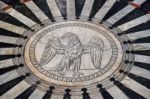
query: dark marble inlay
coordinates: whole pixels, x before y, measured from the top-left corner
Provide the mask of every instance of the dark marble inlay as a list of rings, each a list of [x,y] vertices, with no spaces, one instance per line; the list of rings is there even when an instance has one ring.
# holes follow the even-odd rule
[[[118,12],[129,4],[128,3],[129,0],[121,0],[117,0],[110,10],[109,10],[105,16],[102,20],[103,21],[105,21],[116,13]],[[132,0],[130,0],[130,1],[134,1]]]
[[[120,82],[116,80],[113,78],[111,78],[110,81],[114,82],[114,83],[125,95],[131,99],[147,99],[137,93],[131,89],[130,89]]]
[[[75,0],[75,9],[76,17],[79,18],[81,14],[85,1],[86,0]]]
[[[29,76],[28,72],[26,75],[23,75],[14,79],[7,82],[1,85],[0,86],[0,97],[2,95],[12,88],[18,84],[28,76]]]
[[[40,82],[37,82],[37,83],[33,85],[24,91],[14,99],[28,99],[29,96],[34,92],[37,87],[38,84],[40,84]]]
[[[45,16],[46,14],[49,18],[49,19],[53,20],[54,18],[50,10],[46,1],[47,0],[33,0],[36,5],[43,11],[44,14],[45,12]]]
[[[147,63],[137,62],[135,60],[134,65],[135,66],[148,70],[150,70],[150,64]]]
[[[82,96],[83,94],[83,99],[91,99],[89,93],[87,93],[87,88],[83,88],[80,90],[84,92],[83,93]]]
[[[22,27],[28,29],[30,28],[19,21],[8,14],[4,12],[1,12],[0,10],[0,20],[1,20],[8,23],[13,24],[17,26]]]
[[[100,84],[96,86],[98,87],[100,92],[103,97],[103,99],[114,99],[105,88],[102,88],[102,85],[101,86]]]
[[[16,44],[6,43],[0,42],[0,48],[13,48],[18,46]]]
[[[1,75],[14,70],[20,68],[18,67],[23,67],[23,64],[21,64],[17,66],[18,65],[16,65],[3,68],[0,68],[0,75]]]
[[[65,91],[65,95],[64,93],[63,99],[71,99],[71,95],[70,94],[71,90],[70,89],[66,89]]]
[[[53,85],[52,87],[49,87],[49,89],[42,98],[43,99],[51,99],[52,94],[54,89]]]
[[[67,16],[67,10],[66,5],[67,7],[66,2],[66,0],[56,0],[57,5],[63,17],[66,18]]]
[[[22,35],[16,33],[3,29],[0,28],[0,35],[5,36],[16,37],[20,38]]]
[[[150,36],[147,37],[141,38],[140,38],[133,41],[131,42],[134,43],[150,43]]]
[[[133,33],[146,30],[150,29],[150,21],[149,21],[145,23],[143,23],[141,24],[129,29],[125,31],[123,31],[127,34]]]
[[[130,73],[129,73],[128,77],[129,77],[137,82],[141,84],[149,89],[150,89],[150,80],[146,78],[140,76]]]
[[[89,18],[93,18],[102,6],[106,1],[107,0],[94,0],[94,3],[90,14]]]

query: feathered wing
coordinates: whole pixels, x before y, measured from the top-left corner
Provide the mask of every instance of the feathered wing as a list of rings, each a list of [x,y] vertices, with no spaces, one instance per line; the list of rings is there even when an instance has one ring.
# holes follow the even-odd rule
[[[60,40],[54,37],[52,38],[48,40],[50,41],[47,42],[45,47],[41,58],[39,63],[41,66],[46,65],[49,61],[53,59],[53,57],[57,54],[63,54],[64,52],[64,50],[60,42]]]
[[[97,37],[93,37],[90,41],[89,43],[84,46],[84,53],[86,54],[90,54],[91,59],[96,69],[101,69],[101,64],[102,58],[104,47],[104,42],[100,39],[102,38]]]

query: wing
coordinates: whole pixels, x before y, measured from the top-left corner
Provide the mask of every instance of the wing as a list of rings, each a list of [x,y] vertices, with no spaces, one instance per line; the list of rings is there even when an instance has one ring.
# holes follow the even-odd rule
[[[45,47],[41,58],[39,64],[42,66],[46,64],[57,54],[63,54],[64,53],[64,49],[61,44],[59,39],[58,39],[54,37],[48,40],[50,41],[47,42]]]
[[[91,59],[96,69],[101,69],[101,64],[102,58],[104,47],[104,42],[100,39],[102,38],[97,37],[93,37],[90,41],[89,43],[84,46],[84,54],[90,54]]]

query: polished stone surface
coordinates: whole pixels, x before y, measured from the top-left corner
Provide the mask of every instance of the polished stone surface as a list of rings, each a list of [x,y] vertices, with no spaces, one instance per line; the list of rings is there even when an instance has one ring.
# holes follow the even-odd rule
[[[150,94],[149,86],[150,78],[149,74],[150,54],[150,23],[149,4],[147,0],[129,0],[104,0],[101,2],[97,0],[32,0],[34,1],[26,0],[17,1],[9,0],[1,0],[0,3],[0,68],[1,72],[0,79],[0,85],[6,85],[6,92],[0,91],[1,99],[13,99],[19,96],[22,98],[27,97],[30,99],[40,99],[44,98],[53,99],[66,99],[66,97],[71,97],[71,99],[84,99],[84,97],[94,99],[112,99],[110,98],[119,99],[127,99],[135,97],[142,99],[150,99]],[[23,81],[14,80],[12,84],[8,83],[17,78],[22,77]],[[47,7],[49,11],[43,9]],[[27,74],[27,77],[22,76]]]

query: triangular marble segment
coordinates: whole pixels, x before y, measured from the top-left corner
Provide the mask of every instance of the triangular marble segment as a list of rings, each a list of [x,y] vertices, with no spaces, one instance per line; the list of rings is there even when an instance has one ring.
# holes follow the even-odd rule
[[[75,7],[76,11],[75,9],[76,13],[76,17],[79,18],[81,14],[81,12],[83,8],[83,6],[85,2],[85,0],[75,0]]]
[[[0,46],[0,48],[10,48],[17,47],[17,45],[16,44],[6,43],[2,43],[1,41]]]
[[[143,63],[139,62],[134,62],[134,66],[135,66],[149,70],[150,70],[150,64]]]
[[[97,87],[98,87],[100,92],[104,99],[110,98],[108,99],[114,99],[110,94],[105,88],[101,88],[104,86],[100,85],[97,85]]]
[[[28,27],[19,21],[8,14],[4,12],[0,12],[0,20],[11,24],[16,25],[21,27],[28,28]]]
[[[47,91],[43,97],[41,98],[44,99],[51,99],[53,93],[54,87],[49,87],[49,91],[48,89]]]
[[[106,1],[107,0],[95,0],[93,5],[92,8],[91,12],[89,16],[89,18],[93,18],[96,14]]]
[[[28,99],[29,96],[35,91],[36,87],[36,85],[33,85],[27,89],[22,93],[15,98],[16,99]]]
[[[49,10],[48,2],[47,4],[46,0],[33,0],[36,5],[42,10],[45,15],[47,15],[48,18],[52,20],[54,19],[54,18],[50,9]]]
[[[46,13],[42,13],[44,12],[32,1],[27,1],[29,2],[25,1],[20,2],[24,4],[30,9],[30,10],[41,22],[48,19],[48,17],[44,14]]]
[[[127,87],[123,84],[121,82],[117,81],[116,80],[112,78],[111,81],[113,81],[116,86],[122,91],[124,91],[122,92],[128,96],[126,97],[132,98],[136,98],[145,99],[145,98],[133,90]]]
[[[0,0],[0,99],[75,99],[146,99],[150,99],[150,43],[150,0]]]
[[[131,74],[127,75],[132,79],[136,81],[142,85],[148,88],[149,90],[150,88],[150,80],[146,78],[139,76],[138,76],[134,74],[129,73]]]
[[[4,74],[11,71],[19,68],[19,67],[23,67],[23,65],[18,65],[20,66],[13,65],[15,66],[11,66],[4,68],[0,68],[0,75]]]
[[[5,36],[17,37],[21,37],[22,35],[12,32],[11,31],[10,29],[6,30],[7,29],[1,29],[0,31],[0,35]],[[8,25],[8,24],[7,23],[7,25]],[[10,30],[10,31],[9,32],[9,30]],[[20,32],[19,31],[19,33],[20,33]]]
[[[2,95],[15,86],[23,80],[25,79],[26,75],[22,76],[24,75],[21,76],[16,78],[1,85],[0,84],[1,88],[0,86],[1,89],[0,96]]]
[[[128,5],[128,0],[116,0],[115,3],[113,1],[114,4],[107,13],[103,19],[104,20],[106,20],[112,16],[116,13],[120,11],[122,9]],[[132,1],[134,0],[129,0]]]
[[[65,0],[55,0],[59,9],[61,13],[62,17],[66,18],[67,16],[67,7],[66,9],[67,5],[67,1]]]
[[[138,6],[141,7],[142,4],[146,2],[146,0],[134,0],[133,2],[129,2],[129,4],[118,12],[112,16],[111,15],[111,19],[110,17],[107,21],[111,23],[111,24],[115,24],[117,22],[125,16],[139,7]],[[133,6],[133,4],[139,5],[137,6],[137,7]],[[136,18],[136,17],[135,16],[135,18]],[[132,20],[133,20],[133,19],[132,18]]]
[[[18,1],[12,1],[12,3],[8,3],[7,1],[6,4],[7,4],[19,12],[21,12],[24,15],[28,17],[31,17],[32,20],[34,20],[34,21],[38,21],[38,19],[34,16],[34,14],[30,11],[30,9],[27,8],[27,6],[22,3]],[[4,0],[5,1],[5,0]],[[24,9],[24,10],[23,10]],[[31,16],[32,16],[32,17]]]

